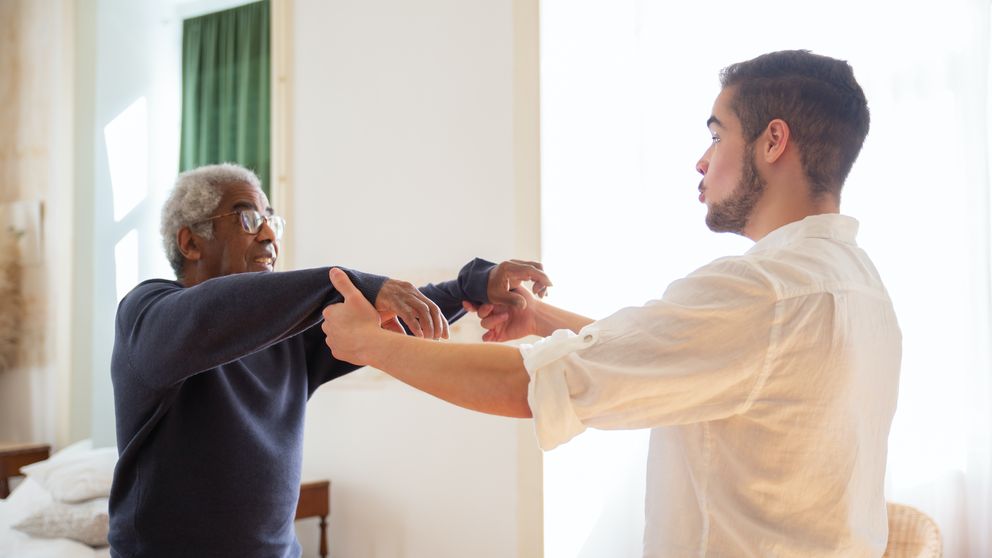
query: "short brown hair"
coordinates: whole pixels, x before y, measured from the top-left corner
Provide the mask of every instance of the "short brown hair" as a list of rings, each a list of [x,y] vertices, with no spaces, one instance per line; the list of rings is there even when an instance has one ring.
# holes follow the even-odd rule
[[[723,88],[735,88],[731,106],[741,123],[745,140],[751,144],[762,134],[771,120],[778,118],[787,123],[798,148],[803,169],[810,183],[811,193],[815,198],[829,192],[839,197],[841,188],[857,158],[869,129],[870,117],[864,92],[854,77],[852,67],[845,61],[813,54],[805,49],[768,53],[751,60],[730,65],[722,70],[720,77]]]

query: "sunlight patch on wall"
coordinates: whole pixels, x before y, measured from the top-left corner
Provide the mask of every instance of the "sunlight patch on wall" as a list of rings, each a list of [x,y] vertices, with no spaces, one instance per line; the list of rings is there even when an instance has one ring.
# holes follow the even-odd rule
[[[119,222],[148,195],[148,118],[146,97],[141,97],[111,121],[104,129],[113,196],[114,219]]]

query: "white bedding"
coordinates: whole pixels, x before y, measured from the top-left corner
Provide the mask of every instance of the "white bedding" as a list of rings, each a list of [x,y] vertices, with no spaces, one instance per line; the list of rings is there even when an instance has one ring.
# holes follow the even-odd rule
[[[9,527],[21,519],[22,515],[19,510],[12,510],[6,501],[0,499],[0,558],[110,558],[109,548],[95,549],[68,539],[46,539],[33,537]]]
[[[108,449],[92,449],[90,441],[86,440],[66,448],[46,461],[21,470],[28,476],[15,487],[7,499],[0,501],[0,558],[109,558],[109,547],[95,548],[67,538],[47,538],[43,536],[33,536],[11,527],[18,524],[23,529],[40,535],[67,534],[81,540],[106,540],[106,506],[91,498],[109,496],[109,485],[113,469],[113,460],[107,459]],[[51,514],[53,509],[65,509],[67,496],[90,499],[91,505],[84,503],[76,504],[83,515],[82,529],[88,529],[85,533],[80,530],[80,524],[74,521],[80,515],[75,512],[69,516]],[[36,518],[47,519],[40,530]]]

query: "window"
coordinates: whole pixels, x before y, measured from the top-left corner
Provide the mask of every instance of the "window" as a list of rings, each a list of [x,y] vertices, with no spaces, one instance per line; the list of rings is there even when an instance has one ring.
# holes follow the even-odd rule
[[[183,24],[182,67],[182,123],[180,153],[180,171],[207,164],[234,162],[254,170],[261,179],[265,193],[270,194],[270,13],[269,0],[230,9],[185,20]]]

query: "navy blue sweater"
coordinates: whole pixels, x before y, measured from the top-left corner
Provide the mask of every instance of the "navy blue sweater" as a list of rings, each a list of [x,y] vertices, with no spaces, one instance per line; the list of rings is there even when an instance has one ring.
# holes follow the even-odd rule
[[[122,300],[118,309],[111,369],[114,392],[119,457],[110,498],[110,545],[114,557],[297,557],[301,551],[292,528],[300,483],[305,403],[318,387],[359,367],[333,358],[320,327],[322,308],[342,299],[328,280],[328,268],[288,272],[244,273],[215,278],[189,288],[168,280],[143,281]],[[462,269],[457,280],[424,287],[420,290],[437,304],[450,322],[462,316],[461,300],[485,302],[488,274],[494,264],[476,259]],[[368,300],[373,302],[386,278],[345,270]]]

